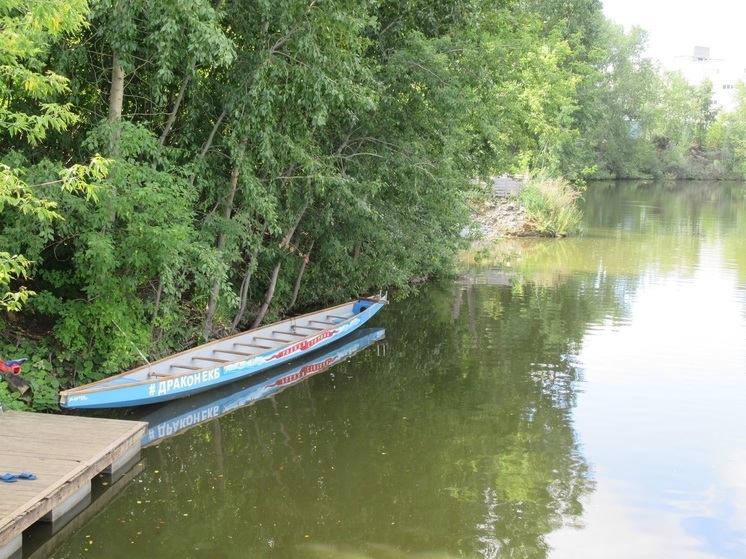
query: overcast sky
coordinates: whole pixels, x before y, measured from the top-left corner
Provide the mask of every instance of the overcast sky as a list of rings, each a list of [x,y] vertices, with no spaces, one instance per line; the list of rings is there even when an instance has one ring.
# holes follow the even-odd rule
[[[694,45],[710,47],[711,57],[725,59],[732,62],[746,61],[746,2],[742,0],[704,0],[697,2],[690,0],[602,0],[604,5],[604,13],[611,20],[623,25],[628,29],[635,24],[649,31],[649,43],[648,54],[669,66],[673,57],[685,55],[692,56]]]

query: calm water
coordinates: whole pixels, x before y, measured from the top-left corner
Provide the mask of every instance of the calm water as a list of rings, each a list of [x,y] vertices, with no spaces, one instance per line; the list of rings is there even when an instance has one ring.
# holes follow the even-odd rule
[[[746,209],[744,185],[675,185],[592,185],[587,194],[585,235],[577,239],[509,241],[469,254],[465,279],[428,286],[417,297],[394,302],[375,319],[386,338],[363,349],[343,363],[260,400],[219,417],[219,403],[195,401],[190,409],[156,408],[152,438],[136,476],[92,510],[100,510],[36,555],[57,558],[431,558],[742,558],[746,556]],[[219,393],[224,405],[232,395]]]

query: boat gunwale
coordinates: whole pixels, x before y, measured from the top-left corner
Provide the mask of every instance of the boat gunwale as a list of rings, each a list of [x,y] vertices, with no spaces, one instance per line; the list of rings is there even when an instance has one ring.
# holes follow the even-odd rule
[[[140,372],[151,369],[156,365],[195,353],[199,350],[206,350],[211,346],[226,342],[235,338],[250,337],[257,332],[277,327],[281,325],[319,315],[324,315],[331,311],[353,305],[360,301],[367,301],[384,305],[389,302],[385,296],[377,297],[362,297],[337,305],[293,317],[221,338],[180,352],[136,368],[87,384],[60,391],[59,396],[60,401],[66,400],[70,396],[100,393],[124,388],[135,387],[161,382],[165,380],[163,376],[155,376],[141,380],[136,380],[125,385],[117,384],[105,385],[114,380],[127,377]],[[339,327],[355,319],[361,313],[357,313],[340,322],[305,336],[253,355],[239,358],[216,366],[209,366],[202,368],[174,374],[166,374],[169,379],[180,378],[200,374],[254,358],[260,358],[268,354],[272,354]],[[272,368],[283,362],[267,366]]]

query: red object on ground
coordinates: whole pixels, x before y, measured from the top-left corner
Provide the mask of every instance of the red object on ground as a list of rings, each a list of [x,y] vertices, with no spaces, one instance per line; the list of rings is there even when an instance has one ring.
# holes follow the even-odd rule
[[[19,375],[21,371],[21,364],[26,361],[23,358],[22,360],[6,361],[0,361],[0,372],[10,372],[15,375]]]

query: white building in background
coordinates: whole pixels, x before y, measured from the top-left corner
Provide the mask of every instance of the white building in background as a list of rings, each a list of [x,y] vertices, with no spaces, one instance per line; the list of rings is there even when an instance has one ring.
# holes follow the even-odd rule
[[[707,78],[713,83],[714,105],[727,111],[733,109],[735,105],[735,88],[738,81],[746,81],[746,66],[742,63],[722,59],[712,58],[709,47],[695,46],[692,56],[676,56],[670,69],[680,71],[691,84],[699,84]]]

